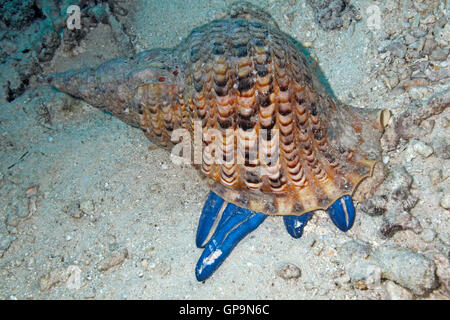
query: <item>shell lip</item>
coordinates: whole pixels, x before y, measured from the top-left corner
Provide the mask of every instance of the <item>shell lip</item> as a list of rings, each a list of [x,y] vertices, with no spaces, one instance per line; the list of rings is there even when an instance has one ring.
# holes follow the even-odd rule
[[[321,210],[325,211],[336,201],[342,197],[346,195],[352,197],[358,187],[361,183],[363,181],[367,178],[372,176],[375,166],[379,161],[371,160],[373,162],[370,167],[370,171],[366,174],[361,176],[361,177],[357,183],[356,182],[350,192],[344,192],[337,197],[336,198],[332,198],[327,206],[317,206],[310,209],[306,211],[306,210],[300,213],[290,213],[292,214],[281,212],[277,212],[273,213],[265,212],[260,210],[256,212],[263,213],[267,215],[274,216],[301,216],[310,212],[315,212],[313,211]],[[235,205],[253,211],[249,206],[243,207],[242,204],[237,202],[233,200],[225,199],[226,201]],[[213,187],[215,184],[219,184],[218,182],[207,177],[205,177],[213,183],[208,185],[210,185],[210,189],[214,192]],[[220,185],[224,188],[228,190],[237,191],[226,186]]]

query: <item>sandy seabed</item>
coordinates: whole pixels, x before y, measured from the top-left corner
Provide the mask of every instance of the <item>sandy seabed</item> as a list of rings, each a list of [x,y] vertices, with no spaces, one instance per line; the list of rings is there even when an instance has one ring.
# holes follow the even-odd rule
[[[449,299],[449,147],[449,109],[426,118],[420,125],[425,135],[405,138],[392,147],[384,147],[383,159],[387,181],[379,188],[378,195],[386,195],[385,212],[366,212],[358,204],[355,225],[347,234],[336,229],[325,212],[317,212],[307,226],[301,239],[293,239],[286,233],[281,217],[270,217],[254,232],[242,241],[211,278],[202,283],[196,281],[193,269],[202,251],[195,246],[195,234],[198,220],[208,189],[193,168],[175,166],[166,151],[154,147],[139,130],[128,126],[109,115],[54,90],[40,86],[33,81],[24,93],[12,101],[0,100],[0,299],[415,299]],[[434,9],[426,10],[407,0],[403,6],[394,1],[350,1],[362,12],[359,21],[354,19],[342,28],[325,31],[318,26],[312,7],[304,1],[254,1],[272,15],[282,30],[308,46],[327,78],[338,99],[353,106],[391,109],[394,118],[413,104],[425,105],[430,97],[448,93],[448,79],[425,78],[420,86],[405,81],[414,81],[414,62],[429,61],[427,68],[448,70],[448,55],[442,59],[433,50],[449,50],[442,39],[426,54],[410,44],[438,35],[437,28],[448,31],[439,19],[448,19],[448,6],[438,1],[417,1]],[[137,52],[154,47],[176,46],[195,27],[222,16],[231,1],[196,1],[192,0],[152,1],[128,1],[128,14],[120,20],[135,36],[132,42]],[[110,25],[100,24],[89,32],[71,56],[60,47],[51,61],[42,64],[43,73],[61,72],[69,69],[95,65],[124,54],[124,47],[113,35]],[[381,29],[371,30],[368,26],[368,8],[375,4],[380,9]],[[404,189],[412,205],[398,204],[391,194],[399,186]],[[430,14],[435,16],[434,22],[424,21]],[[410,49],[420,55],[408,57]],[[415,33],[415,28],[424,31],[425,35]]]

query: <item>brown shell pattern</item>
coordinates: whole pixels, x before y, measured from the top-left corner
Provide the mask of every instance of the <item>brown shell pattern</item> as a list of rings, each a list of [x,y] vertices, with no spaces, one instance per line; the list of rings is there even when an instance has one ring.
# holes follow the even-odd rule
[[[318,209],[325,209],[343,195],[351,195],[359,182],[370,174],[375,162],[380,156],[379,138],[383,129],[379,120],[380,111],[352,108],[338,103],[325,90],[296,44],[276,27],[256,21],[237,18],[214,21],[193,30],[189,36],[174,49],[155,49],[146,51],[131,59],[117,59],[97,68],[57,75],[48,79],[55,87],[84,99],[93,105],[109,111],[127,123],[141,127],[149,139],[161,146],[170,147],[176,143],[170,140],[175,129],[184,128],[190,133],[192,143],[196,141],[196,122],[200,127],[201,162],[193,165],[208,182],[212,190],[229,202],[248,209],[274,215],[298,215]],[[220,161],[214,161],[218,154]]]
[[[259,22],[240,19],[214,21],[195,30],[174,52],[185,65],[185,88],[177,101],[163,101],[164,97],[177,97],[176,92],[172,95],[160,94],[161,86],[150,86],[143,94],[156,98],[149,108],[144,108],[143,127],[152,129],[154,134],[162,136],[167,142],[174,127],[182,126],[194,132],[194,120],[202,121],[203,147],[207,148],[212,141],[206,138],[209,129],[215,129],[221,133],[212,149],[219,148],[226,161],[212,161],[214,155],[205,152],[198,170],[209,180],[212,190],[228,201],[252,210],[269,214],[300,214],[321,208],[325,209],[334,201],[345,194],[351,194],[355,186],[370,173],[375,160],[339,142],[339,132],[331,132],[335,139],[329,141],[330,130],[339,130],[344,126],[352,127],[357,135],[363,125],[376,126],[376,121],[368,121],[348,109],[336,105],[314,77],[304,56],[290,39],[277,29]],[[279,140],[277,163],[271,163],[275,145],[272,141]]]

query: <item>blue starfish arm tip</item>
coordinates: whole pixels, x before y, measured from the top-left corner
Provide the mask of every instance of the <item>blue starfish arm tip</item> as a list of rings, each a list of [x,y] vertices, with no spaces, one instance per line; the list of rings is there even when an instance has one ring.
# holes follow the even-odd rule
[[[283,218],[286,229],[289,234],[294,238],[299,238],[302,236],[304,228],[311,217],[312,216],[312,212],[308,212],[300,216],[284,216]]]
[[[355,218],[355,211],[352,200],[351,196],[345,195],[337,200],[326,210],[330,217],[332,221],[340,230],[345,232],[349,230],[353,225]]]
[[[211,238],[207,243],[203,252],[197,263],[195,270],[196,277],[198,281],[202,281],[211,276],[218,267],[222,264],[232,251],[237,244],[248,234],[255,230],[265,219],[267,215],[260,213],[253,212],[249,210],[238,207],[233,204],[229,203],[225,209],[214,233]]]
[[[199,248],[203,248],[206,240],[214,224],[225,201],[220,197],[211,191],[210,192],[207,199],[203,207],[201,216],[200,216],[197,230],[196,239],[196,246]]]

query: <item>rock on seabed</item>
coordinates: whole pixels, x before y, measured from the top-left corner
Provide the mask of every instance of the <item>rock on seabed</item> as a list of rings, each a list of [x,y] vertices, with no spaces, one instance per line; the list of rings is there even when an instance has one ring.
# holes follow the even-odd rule
[[[437,287],[436,274],[435,276],[436,267],[433,261],[423,255],[406,249],[391,247],[379,247],[374,249],[371,256],[382,269],[382,277],[393,281],[404,287],[409,289],[415,294],[420,296],[426,294],[433,289]]]

